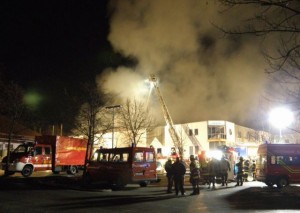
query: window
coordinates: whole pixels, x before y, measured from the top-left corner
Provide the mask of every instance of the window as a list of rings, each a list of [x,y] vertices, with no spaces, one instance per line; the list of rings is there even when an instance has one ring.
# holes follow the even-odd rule
[[[275,156],[271,156],[271,164],[276,164],[276,160]]]
[[[45,147],[45,153],[46,155],[50,155],[51,153],[51,148],[49,147]]]
[[[251,133],[249,132],[247,132],[247,139],[250,140],[251,138]]]
[[[123,153],[122,156],[121,160],[123,161],[121,162],[128,162],[129,157],[129,153]]]
[[[189,136],[192,136],[193,134],[193,133],[192,129],[189,129]]]
[[[226,139],[225,126],[208,126],[208,139]]]
[[[195,147],[191,146],[189,148],[189,154],[192,155],[194,154],[194,148]]]
[[[266,155],[260,155],[258,161],[257,162],[258,166],[259,164],[261,168],[265,168],[266,167],[267,157]]]
[[[18,146],[14,151],[16,153],[24,153],[26,151],[26,147],[22,145]],[[6,148],[7,148],[7,147],[6,146]]]
[[[145,153],[146,155],[146,162],[153,162],[154,160],[154,153],[152,152],[147,152]]]
[[[134,162],[142,162],[143,160],[143,152],[136,152],[134,156]]]
[[[42,147],[36,147],[35,150],[35,155],[41,155],[42,153]]]
[[[194,132],[195,135],[198,135],[198,129],[195,129]]]
[[[238,131],[238,138],[242,138],[242,136],[241,131]]]
[[[93,161],[97,161],[99,154],[98,152],[95,152],[92,157],[91,160]]]
[[[195,146],[195,154],[198,154],[199,152],[200,151],[199,146]]]
[[[157,154],[162,154],[162,149],[161,148],[157,148]]]
[[[271,164],[284,165],[300,165],[300,157],[298,156],[271,156]]]
[[[116,162],[120,162],[121,158],[121,155],[119,154],[115,154],[112,159],[112,161]]]

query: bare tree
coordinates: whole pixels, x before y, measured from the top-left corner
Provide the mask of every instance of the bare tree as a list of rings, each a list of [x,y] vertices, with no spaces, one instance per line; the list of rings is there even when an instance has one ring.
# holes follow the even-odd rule
[[[120,130],[125,136],[127,143],[137,145],[141,142],[142,136],[146,136],[145,135],[147,131],[151,131],[154,127],[154,120],[149,111],[143,103],[139,102],[134,99],[134,100],[127,99],[125,103],[120,111],[118,126]]]
[[[22,88],[18,85],[13,82],[8,82],[10,83],[6,84],[2,81],[1,80],[0,86],[2,93],[1,91],[0,100],[0,106],[1,114],[8,118],[8,142],[7,159],[5,171],[5,174],[9,174],[8,170],[9,166],[10,158],[10,149],[11,143],[15,134],[21,130],[16,128],[18,123],[21,119],[22,115],[23,115],[26,108],[26,106],[23,100],[24,96],[24,92]]]
[[[107,118],[105,113],[102,113],[105,111],[103,107],[105,102],[106,98],[102,93],[100,93],[95,84],[84,84],[83,89],[85,93],[85,97],[86,101],[81,107],[75,122],[75,127],[72,132],[76,135],[83,136],[88,139],[87,149],[86,154],[86,159],[84,171],[83,175],[85,179],[86,169],[86,164],[91,155],[93,149],[94,143],[96,137],[101,137],[109,129],[111,124],[107,122]]]
[[[181,128],[183,127],[178,127],[180,128],[178,132],[179,140],[178,139],[177,143],[174,143],[174,147],[177,151],[178,149],[179,156],[183,157],[184,151],[184,147],[186,146],[187,142],[187,138],[185,134],[184,133],[185,131]]]
[[[269,85],[266,94],[266,100],[273,102],[288,105],[296,111],[299,111],[300,95],[300,8],[300,0],[219,0],[222,6],[226,6],[222,10],[223,14],[237,14],[236,11],[239,11],[240,16],[233,19],[237,20],[239,17],[243,17],[236,26],[230,23],[226,26],[222,26],[214,25],[227,35],[251,35],[260,36],[263,40],[261,41],[263,54],[270,66],[265,70],[269,77],[272,84]],[[275,90],[277,94],[273,94]]]
[[[232,29],[226,30],[223,26],[218,28],[227,34],[253,34],[257,36],[263,36],[265,39],[268,36],[275,36],[276,42],[274,45],[278,44],[276,53],[267,53],[266,56],[270,63],[272,70],[267,71],[270,73],[280,71],[281,71],[290,77],[300,80],[300,76],[299,72],[289,68],[295,68],[299,71],[300,45],[299,41],[300,33],[300,2],[297,0],[220,0],[221,3],[232,10],[237,9],[241,11],[248,10],[249,17],[245,17],[239,24],[239,27],[235,27]]]

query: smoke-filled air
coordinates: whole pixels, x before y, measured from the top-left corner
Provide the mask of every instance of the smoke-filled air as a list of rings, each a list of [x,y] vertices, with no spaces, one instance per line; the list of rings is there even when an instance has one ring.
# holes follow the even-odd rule
[[[115,51],[127,57],[137,60],[136,67],[119,67],[115,69],[110,68],[98,75],[98,83],[105,92],[113,93],[122,99],[133,98],[147,102],[149,89],[144,81],[151,74],[155,74],[159,81],[159,87],[173,120],[174,124],[209,120],[227,120],[242,125],[258,125],[259,121],[257,110],[266,79],[264,72],[265,67],[264,60],[261,54],[258,41],[251,37],[241,37],[231,38],[225,37],[213,24],[226,27],[232,24],[235,19],[230,19],[219,12],[216,2],[212,0],[138,0],[117,0],[110,2],[110,31],[108,38]],[[163,123],[163,116],[157,96],[154,92],[150,96],[149,107],[159,123]]]

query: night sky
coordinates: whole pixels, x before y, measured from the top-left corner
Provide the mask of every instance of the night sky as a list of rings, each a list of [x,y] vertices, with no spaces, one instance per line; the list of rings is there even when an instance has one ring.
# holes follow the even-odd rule
[[[76,112],[76,107],[71,109],[72,112],[66,113],[66,110],[71,103],[72,96],[76,96],[80,90],[81,83],[95,81],[95,77],[106,67],[111,67],[122,63],[124,59],[113,52],[111,46],[107,40],[109,15],[107,11],[107,1],[103,0],[79,1],[75,0],[59,1],[48,0],[38,1],[18,1],[1,1],[0,6],[1,25],[0,44],[0,54],[1,72],[7,80],[12,80],[25,88],[27,92],[34,92],[41,95],[43,100],[40,106],[40,110],[46,120],[51,124],[58,124],[67,120],[72,120]]]
[[[108,18],[106,10],[106,1],[10,1],[2,1],[1,6],[1,61],[6,64],[6,69],[9,74],[8,77],[17,81],[26,86],[30,86],[35,83],[46,82],[42,79],[47,78],[52,83],[59,79],[76,79],[89,80],[93,78],[95,73],[110,63],[110,46],[106,39],[108,28]]]

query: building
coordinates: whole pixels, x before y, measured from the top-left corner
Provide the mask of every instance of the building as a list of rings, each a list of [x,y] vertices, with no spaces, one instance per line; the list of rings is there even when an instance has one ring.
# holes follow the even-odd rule
[[[210,121],[205,121],[182,124],[178,124],[174,126],[183,146],[183,158],[187,159],[191,154],[196,155],[202,151],[208,151],[216,149],[221,146],[235,147],[242,157],[243,156],[255,157],[258,146],[260,144],[270,140],[271,135],[268,132],[260,131],[238,125],[228,121],[218,120],[208,120]],[[158,127],[151,132],[147,134],[147,145],[150,145],[156,148],[158,155],[167,156],[171,155],[171,149],[174,145],[169,132],[167,126],[162,127]]]
[[[238,125],[232,122],[221,120],[210,120],[208,121],[194,122],[190,123],[180,124],[173,125],[179,138],[183,149],[183,158],[188,159],[190,155],[196,155],[203,151],[208,151],[216,149],[220,146],[226,146],[235,148],[238,152],[240,156],[255,158],[257,149],[260,144],[272,140],[270,133],[256,130],[246,127]],[[158,126],[146,134],[142,139],[138,146],[153,146],[156,150],[158,157],[169,156],[172,154],[172,149],[175,147],[169,131],[168,126]],[[95,141],[95,146],[97,147],[101,146],[111,148],[112,146],[112,133],[107,133],[99,140]],[[122,134],[116,131],[114,134],[114,147],[119,147],[130,146],[131,144],[121,142],[124,141]]]

